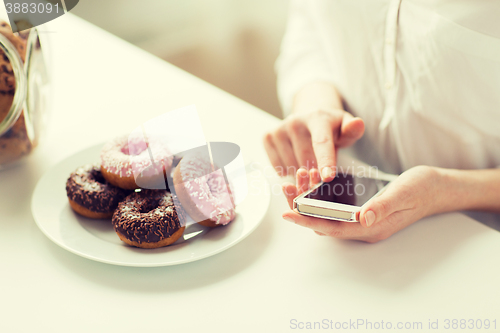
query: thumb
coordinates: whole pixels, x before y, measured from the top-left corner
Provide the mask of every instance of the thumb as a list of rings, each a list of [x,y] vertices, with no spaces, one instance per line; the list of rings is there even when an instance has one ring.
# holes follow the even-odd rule
[[[402,202],[398,196],[396,191],[390,187],[379,195],[373,198],[366,203],[362,208],[360,212],[360,222],[363,226],[368,228],[377,223],[383,220],[390,215],[395,212],[399,210]]]
[[[337,146],[342,147],[346,147],[351,145],[355,143],[359,139],[363,136],[365,128],[364,122],[361,118],[357,117],[353,117],[349,112],[345,112],[340,130],[340,135],[336,143]]]

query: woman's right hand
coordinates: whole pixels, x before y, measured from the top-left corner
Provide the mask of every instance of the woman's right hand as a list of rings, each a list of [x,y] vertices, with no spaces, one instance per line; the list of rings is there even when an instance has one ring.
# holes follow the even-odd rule
[[[327,182],[333,179],[335,175],[337,149],[349,146],[362,137],[364,130],[364,123],[361,118],[355,117],[343,110],[337,109],[322,109],[312,112],[292,115],[286,118],[277,129],[266,134],[264,138],[264,145],[269,158],[279,175],[294,175],[301,166],[307,169],[318,168],[322,180]]]

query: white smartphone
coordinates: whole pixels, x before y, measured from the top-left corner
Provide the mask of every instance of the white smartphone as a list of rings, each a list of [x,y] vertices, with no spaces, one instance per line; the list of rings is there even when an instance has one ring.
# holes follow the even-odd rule
[[[327,183],[321,182],[316,185],[309,190],[303,193],[294,199],[294,206],[300,214],[316,217],[346,222],[359,222],[359,213],[361,206],[367,202],[373,197],[381,194],[391,181],[380,179],[361,177],[349,174],[338,174],[333,180]]]

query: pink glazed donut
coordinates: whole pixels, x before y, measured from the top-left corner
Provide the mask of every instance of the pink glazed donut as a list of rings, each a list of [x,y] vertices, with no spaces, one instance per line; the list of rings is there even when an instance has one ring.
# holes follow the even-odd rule
[[[141,187],[136,184],[136,177],[141,177],[141,184],[147,184],[149,179],[157,179],[161,175],[162,181],[166,173],[169,173],[172,165],[173,156],[164,143],[159,140],[149,138],[147,143],[142,136],[122,136],[105,144],[101,151],[101,172],[104,178],[110,183],[118,187],[125,189],[136,189]],[[153,157],[153,162],[151,159],[151,154]]]
[[[175,169],[173,179],[176,194],[184,210],[197,222],[202,225],[209,227],[216,227],[226,225],[234,219],[236,215],[234,207],[234,203],[231,191],[225,180],[223,173],[221,169],[214,171],[208,158],[193,154],[183,157]]]

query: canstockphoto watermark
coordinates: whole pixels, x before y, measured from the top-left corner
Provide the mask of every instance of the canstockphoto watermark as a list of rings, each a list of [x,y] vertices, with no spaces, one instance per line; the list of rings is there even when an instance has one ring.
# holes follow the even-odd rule
[[[290,328],[300,330],[349,330],[368,329],[370,330],[389,329],[423,330],[424,325],[422,321],[413,321],[415,322],[408,321],[404,322],[402,321],[396,322],[380,320],[376,321],[358,318],[359,319],[351,319],[343,321],[338,321],[330,319],[323,319],[319,321],[302,321],[295,319],[290,319]]]
[[[359,318],[339,321],[340,320],[324,319],[317,321],[305,321],[292,318],[289,322],[289,328],[293,330],[336,330],[340,331],[353,330],[386,330],[429,331],[441,329],[449,330],[476,331],[486,330],[497,331],[497,319],[473,318],[462,318],[430,319],[423,321],[400,321],[372,320]]]

